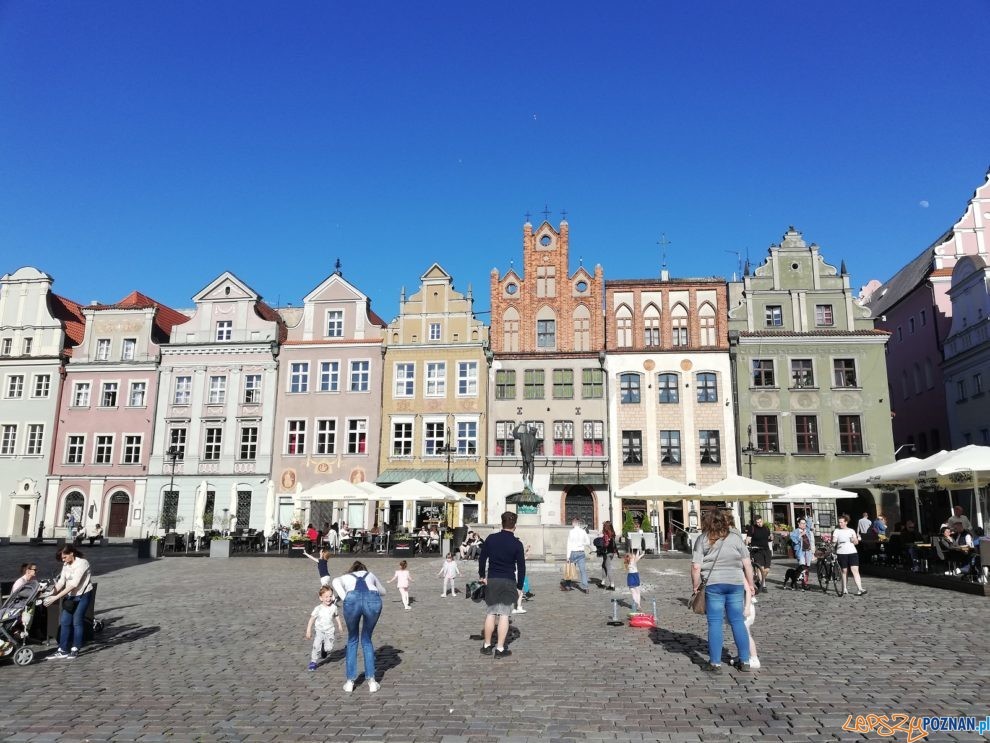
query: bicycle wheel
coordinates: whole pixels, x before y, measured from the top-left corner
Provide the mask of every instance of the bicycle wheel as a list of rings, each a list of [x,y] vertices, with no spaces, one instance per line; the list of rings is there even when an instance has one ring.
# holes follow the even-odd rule
[[[832,566],[834,576],[834,589],[837,596],[842,596],[843,591],[842,584],[842,572],[840,567],[836,564]]]
[[[829,574],[828,576],[828,565],[823,561],[817,561],[816,570],[817,578],[820,586],[825,593],[828,589]]]

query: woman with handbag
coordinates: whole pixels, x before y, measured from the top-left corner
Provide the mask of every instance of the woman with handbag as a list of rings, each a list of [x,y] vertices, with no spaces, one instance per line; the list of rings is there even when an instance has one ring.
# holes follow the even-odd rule
[[[746,592],[753,593],[753,575],[749,553],[741,534],[730,530],[729,519],[724,511],[718,509],[704,512],[701,521],[702,533],[695,542],[691,568],[692,588],[691,608],[697,613],[706,613],[708,629],[709,660],[705,667],[708,672],[720,672],[723,646],[723,624],[727,615],[739,657],[739,669],[746,672],[750,670],[750,649],[749,634],[745,625],[744,608]]]
[[[46,608],[62,600],[60,620],[59,649],[47,659],[75,659],[84,644],[84,625],[93,594],[90,565],[79,550],[73,546],[67,544],[57,554],[62,560],[63,568],[54,588],[54,593],[43,601]]]
[[[603,579],[600,585],[603,589],[615,591],[614,575],[614,567],[615,561],[618,556],[618,549],[615,531],[611,521],[607,521],[603,524],[602,535],[602,554],[603,560],[602,565],[603,575]]]

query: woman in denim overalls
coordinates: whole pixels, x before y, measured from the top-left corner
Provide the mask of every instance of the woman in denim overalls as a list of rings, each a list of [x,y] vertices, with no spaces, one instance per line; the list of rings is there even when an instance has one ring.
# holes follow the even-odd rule
[[[342,600],[344,621],[348,631],[345,659],[346,682],[343,687],[345,692],[352,693],[357,677],[357,647],[360,639],[365,668],[365,678],[371,693],[378,692],[380,685],[375,678],[375,653],[371,637],[382,610],[382,597],[387,591],[374,574],[370,573],[362,562],[356,560],[348,573],[339,577],[333,581],[334,590]]]

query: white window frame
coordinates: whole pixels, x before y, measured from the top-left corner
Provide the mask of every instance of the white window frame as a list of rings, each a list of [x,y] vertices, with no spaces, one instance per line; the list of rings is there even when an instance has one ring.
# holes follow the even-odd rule
[[[111,408],[115,409],[120,407],[120,395],[121,385],[119,380],[102,380],[101,384],[99,406],[101,408]],[[109,386],[113,386],[113,404],[109,405],[105,404]]]
[[[96,433],[94,436],[94,445],[92,462],[94,465],[109,466],[113,465],[113,453],[115,446],[115,435],[111,433]],[[109,445],[106,454],[106,461],[99,461],[99,457],[101,446],[101,439],[109,439]]]
[[[33,337],[24,337],[22,343],[22,356],[30,356],[33,346]]]
[[[210,422],[203,425],[203,461],[217,462],[222,460],[223,455],[223,449],[224,435],[223,426],[219,425],[215,422]],[[210,442],[208,433],[212,430],[219,431],[219,440]],[[208,456],[215,447],[216,456]]]
[[[127,403],[127,407],[136,408],[140,408],[147,407],[147,400],[148,384],[147,380],[131,380],[129,383]],[[135,402],[135,393],[139,385],[144,387],[141,390],[141,398],[139,402]]]
[[[430,398],[441,398],[446,397],[446,361],[427,361],[425,364],[425,379],[424,396]]]
[[[337,418],[316,418],[314,428],[314,455],[319,456],[333,456],[337,453],[338,437]]]
[[[216,322],[215,333],[215,342],[223,342],[232,340],[233,322],[232,320],[220,320]]]
[[[86,442],[87,438],[86,434],[67,434],[64,456],[64,464],[72,466],[76,465],[81,466],[85,465],[85,458]],[[77,461],[72,461],[72,455],[74,451],[74,446],[79,446],[76,453]],[[73,439],[78,439],[78,442],[73,443]]]
[[[133,338],[126,338],[122,340],[121,357],[122,361],[133,361],[136,356],[136,349],[137,339]]]
[[[290,457],[301,456],[305,456],[306,452],[307,425],[308,421],[304,418],[287,418],[285,422],[284,441],[283,451],[285,456]],[[295,451],[290,451],[290,440],[294,435],[296,438],[295,447]]]
[[[44,443],[45,423],[26,423],[26,435],[24,452],[25,456],[41,456],[44,452]],[[36,438],[35,434],[38,434]]]
[[[122,435],[122,443],[120,464],[131,466],[141,464],[143,449],[143,434],[126,433]],[[127,461],[130,457],[131,461]]]
[[[4,423],[0,425],[0,456],[7,456],[12,457],[17,455],[18,424],[14,423]]]
[[[260,427],[257,422],[241,423],[238,438],[239,442],[237,456],[238,461],[257,461],[258,446],[260,435]],[[248,450],[249,456],[245,456],[245,446]],[[249,433],[253,432],[253,438]]]
[[[176,457],[176,461],[183,460],[188,444],[188,428],[185,426],[172,426],[168,429],[167,440],[168,448],[175,447],[180,454]],[[182,435],[177,435],[180,431]]]
[[[289,365],[288,386],[286,391],[290,394],[302,394],[309,392],[309,381],[310,361],[292,361]]]
[[[457,397],[478,397],[478,370],[479,366],[477,361],[457,361],[457,373],[458,377],[457,386]]]
[[[12,338],[7,337],[0,340],[0,356],[7,357],[11,356],[12,350]]]
[[[345,444],[345,454],[349,456],[367,456],[370,442],[369,425],[369,419],[366,417],[350,417],[346,419],[346,430],[345,434],[347,438]],[[351,451],[351,428],[354,423],[360,424],[363,423],[363,432],[360,425],[353,431],[356,435],[364,434],[364,451]]]
[[[210,375],[208,382],[208,392],[207,405],[223,405],[226,401],[227,376],[223,375]]]
[[[193,377],[190,375],[178,375],[174,377],[172,396],[172,404],[178,406],[185,406],[191,404],[192,396],[192,385]],[[185,384],[180,386],[184,380]]]
[[[92,380],[78,380],[73,383],[73,390],[72,394],[71,407],[82,408],[88,408],[91,403]]]
[[[246,374],[244,377],[244,389],[243,404],[260,404],[262,400],[263,378],[261,374]]]
[[[318,391],[324,393],[338,393],[340,390],[340,360],[320,360],[319,370]]]
[[[366,393],[370,392],[370,367],[371,363],[370,359],[352,359],[349,364],[349,391],[357,393]],[[368,365],[364,370],[357,367],[362,364]],[[354,386],[357,382],[357,388]]]
[[[455,455],[461,457],[474,457],[478,456],[479,448],[479,434],[480,422],[478,416],[456,416],[454,422],[454,426],[452,446],[455,450]],[[473,436],[469,432],[468,426],[473,426]],[[474,452],[470,451],[470,446],[473,441]]]
[[[439,450],[446,445],[448,419],[444,416],[430,416],[424,418],[422,424],[423,448],[423,457],[440,457],[445,455]],[[435,433],[432,435],[428,435],[428,427],[440,425],[440,433],[439,438]]]
[[[428,341],[440,341],[442,336],[442,324],[438,322],[432,322],[428,324]]]
[[[390,458],[398,458],[403,459],[415,457],[415,419],[411,416],[396,416],[391,419],[390,436],[390,443],[389,454]],[[396,427],[401,425],[408,428],[408,437],[404,437],[400,438],[396,436]],[[408,446],[408,453],[403,453],[396,452],[396,444],[400,441]]]
[[[415,362],[404,361],[402,362],[395,362],[393,369],[393,398],[412,398],[415,394]]]
[[[106,338],[101,338],[96,340],[96,352],[95,356],[97,361],[109,361],[112,348],[112,339]]]
[[[340,309],[327,309],[325,319],[326,338],[344,338],[344,311]]]
[[[51,385],[51,374],[37,374],[33,376],[32,385],[32,397],[38,399],[42,399],[50,397]],[[42,394],[39,394],[39,385],[43,385],[41,390]]]
[[[25,374],[21,373],[19,374],[10,374],[6,375],[4,387],[4,399],[21,399],[24,395]]]

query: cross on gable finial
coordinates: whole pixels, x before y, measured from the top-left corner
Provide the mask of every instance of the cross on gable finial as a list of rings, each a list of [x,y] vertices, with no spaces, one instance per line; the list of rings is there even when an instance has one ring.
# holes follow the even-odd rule
[[[661,233],[660,239],[657,241],[657,245],[661,248],[662,268],[665,271],[667,267],[667,249],[671,243],[666,237],[666,233]]]
[[[341,261],[339,257],[336,259],[335,266],[335,274],[338,275],[342,275],[341,266]]]
[[[551,212],[550,211],[548,207],[545,203],[545,207],[542,213],[545,217],[545,221],[548,221]]]
[[[531,213],[528,211],[524,214],[525,220],[526,223],[530,223],[531,217]]]
[[[567,213],[568,213],[567,210],[563,210],[562,209],[561,214],[562,221],[566,221]]]

